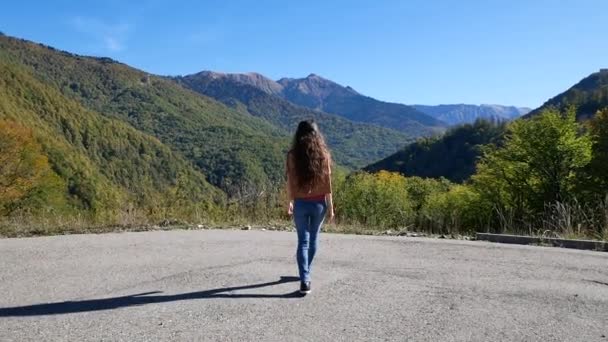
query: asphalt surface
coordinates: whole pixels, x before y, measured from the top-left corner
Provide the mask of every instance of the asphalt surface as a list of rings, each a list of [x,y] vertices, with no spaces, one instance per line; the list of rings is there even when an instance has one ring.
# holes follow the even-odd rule
[[[608,253],[475,242],[396,237],[381,237],[322,234],[319,254],[313,266],[313,293],[303,298],[296,295],[295,232],[205,230],[83,235],[0,240],[0,341],[174,341],[386,341],[608,341]]]

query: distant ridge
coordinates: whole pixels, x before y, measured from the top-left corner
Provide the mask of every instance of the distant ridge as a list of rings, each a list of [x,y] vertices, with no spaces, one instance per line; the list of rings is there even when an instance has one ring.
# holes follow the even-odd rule
[[[479,119],[483,119],[496,122],[501,121],[507,121],[515,119],[530,112],[531,108],[490,104],[473,105],[469,104],[445,104],[436,106],[420,105],[411,105],[416,109],[432,116],[451,125],[457,125],[461,124],[472,123]]]
[[[282,78],[276,81],[254,72],[244,73],[225,73],[209,71],[204,71],[196,74],[183,76],[187,77],[206,77],[212,79],[224,78],[238,83],[250,85],[270,95],[279,97],[296,105],[309,108],[314,110],[339,115],[349,120],[376,125],[400,131],[414,137],[430,135],[442,131],[446,127],[445,123],[417,110],[413,107],[401,104],[384,102],[363,95],[349,86],[344,86],[313,73],[304,78]]]

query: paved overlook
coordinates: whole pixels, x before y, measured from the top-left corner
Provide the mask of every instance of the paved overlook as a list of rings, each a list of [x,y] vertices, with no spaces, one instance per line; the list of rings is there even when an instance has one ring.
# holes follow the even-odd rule
[[[313,270],[313,293],[303,298],[296,295],[295,232],[205,230],[83,235],[0,240],[0,341],[155,341],[159,340],[262,341],[608,341],[608,253],[549,248],[415,238],[355,236],[324,234]]]

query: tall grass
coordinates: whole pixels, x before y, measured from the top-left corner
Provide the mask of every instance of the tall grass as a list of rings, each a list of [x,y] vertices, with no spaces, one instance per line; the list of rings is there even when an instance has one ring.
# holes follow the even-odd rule
[[[575,200],[568,202],[560,202],[546,203],[542,213],[523,215],[512,208],[504,208],[494,207],[495,216],[493,220],[496,224],[491,224],[479,230],[486,232],[517,234],[535,236],[569,238],[577,239],[582,238],[602,240],[608,240],[608,200],[601,201],[591,204],[587,203],[583,204]]]

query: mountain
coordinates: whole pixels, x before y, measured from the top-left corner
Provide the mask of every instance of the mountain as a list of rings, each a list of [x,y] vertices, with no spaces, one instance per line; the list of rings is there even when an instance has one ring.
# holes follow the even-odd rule
[[[577,119],[581,120],[589,118],[595,115],[597,111],[608,107],[608,69],[599,69],[601,70],[588,76],[564,92],[550,99],[541,106],[529,113],[526,117],[536,115],[546,108],[551,107],[555,107],[562,110],[569,106],[573,105],[576,107]]]
[[[483,104],[481,105],[453,104],[446,104],[442,105],[431,106],[425,105],[411,105],[416,109],[450,125],[456,125],[475,122],[478,118],[496,122],[501,121],[507,121],[515,119],[530,112],[530,108],[522,107]]]
[[[202,72],[189,76],[190,79],[197,79],[210,81],[213,80],[229,80],[233,82],[233,84],[244,84],[252,86],[261,90],[268,94],[275,95],[280,95],[283,89],[282,85],[258,73],[253,72],[240,74],[238,73],[224,73],[209,71],[202,71]]]
[[[335,160],[341,165],[351,168],[360,168],[374,161],[387,156],[413,140],[413,138],[395,130],[364,123],[350,121],[340,116],[326,113],[295,105],[279,96],[281,90],[278,83],[255,73],[241,74],[227,74],[205,71],[196,74],[173,78],[179,83],[195,91],[215,99],[237,110],[247,114],[262,118],[279,128],[287,135],[292,135],[296,128],[299,121],[306,119],[316,119],[331,149]]]
[[[349,86],[345,87],[312,73],[305,78],[296,79],[294,78],[282,78],[277,82],[283,86],[283,95],[291,101],[307,107],[319,110],[325,110],[327,105],[328,99],[345,98],[355,98],[361,95]]]
[[[131,154],[121,154],[123,149],[131,150],[130,145],[137,146],[139,140],[149,141],[150,147],[143,146],[142,151],[158,151],[149,156],[141,156],[143,164],[148,163],[152,167],[175,169],[173,173],[167,172],[164,181],[175,183],[175,172],[182,169],[186,174],[192,173],[206,181],[234,196],[252,194],[280,183],[284,176],[284,157],[290,138],[265,120],[236,111],[210,98],[184,88],[173,81],[152,75],[107,58],[95,58],[76,55],[39,44],[3,36],[0,40],[0,60],[11,69],[21,70],[19,77],[28,77],[48,91],[54,102],[47,105],[37,99],[38,90],[27,89],[11,95],[18,101],[31,101],[5,114],[18,119],[29,107],[31,118],[23,124],[53,119],[48,124],[54,129],[40,130],[68,144],[56,157],[49,158],[55,169],[60,169],[61,159],[69,159],[73,149],[82,148],[91,153],[78,139],[82,136],[110,139],[115,126],[123,128],[116,129],[118,147],[112,149],[111,144],[102,143],[99,152],[105,159],[124,158],[124,164],[137,163]],[[131,174],[126,166],[113,171],[101,159],[98,164],[93,164],[90,169],[109,178],[108,172],[118,172],[123,179],[118,183],[110,179],[106,184],[136,188],[136,183],[131,184],[131,180],[140,177],[146,178],[146,174]],[[88,120],[98,120],[97,129],[82,127],[64,128],[66,122],[84,123]],[[44,118],[62,103],[70,104],[63,117]],[[209,186],[202,183],[198,190]]]
[[[311,74],[305,78],[296,79],[292,78],[283,78],[276,82],[283,86],[281,94],[284,98],[296,104],[317,110],[340,115],[354,121],[370,123],[398,130],[413,136],[419,136],[428,135],[442,130],[446,124],[411,107],[403,104],[383,102],[361,94],[350,87],[343,86],[314,74]]]
[[[407,176],[415,176],[435,178],[443,177],[455,182],[462,182],[475,173],[475,162],[481,154],[481,147],[488,144],[496,144],[500,142],[504,134],[506,126],[505,122],[494,123],[483,120],[478,120],[472,124],[467,124],[449,129],[442,137],[423,138],[390,156],[366,167],[364,170],[370,172],[377,172],[383,170],[402,173]]]
[[[200,78],[217,79],[221,78],[237,83],[246,84],[258,88],[269,95],[278,96],[296,105],[317,111],[339,115],[352,121],[367,123],[401,131],[411,137],[418,137],[432,134],[443,130],[446,124],[409,106],[400,104],[383,102],[360,94],[349,86],[345,87],[334,82],[313,74],[301,79],[285,78],[275,81],[256,73],[221,73],[209,71],[205,71],[195,75]]]

